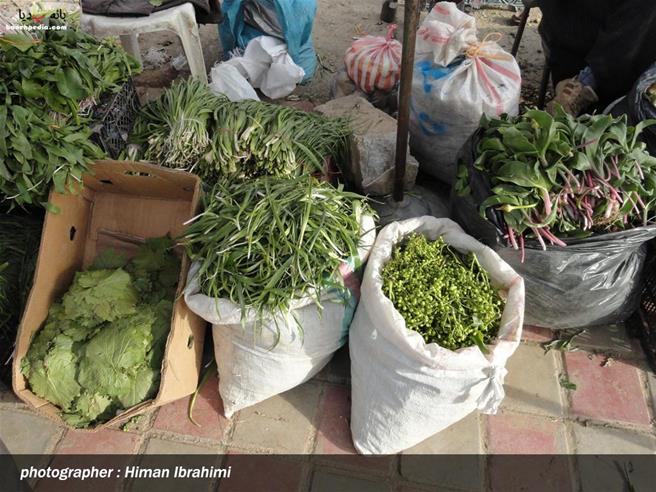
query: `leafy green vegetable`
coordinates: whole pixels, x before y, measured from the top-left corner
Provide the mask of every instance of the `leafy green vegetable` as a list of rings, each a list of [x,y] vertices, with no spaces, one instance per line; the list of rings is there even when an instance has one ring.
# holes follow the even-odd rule
[[[0,202],[6,201],[12,206],[46,205],[47,197],[52,184],[59,193],[74,192],[81,182],[82,175],[89,170],[89,163],[104,156],[101,149],[90,141],[92,132],[82,110],[91,107],[101,94],[117,91],[139,66],[112,40],[99,41],[84,32],[70,28],[64,29],[40,30],[0,36]],[[43,23],[49,25],[61,24],[47,16]]]
[[[103,252],[96,259],[92,268],[100,268],[77,273],[69,290],[60,301],[51,306],[47,321],[31,343],[27,356],[21,361],[22,371],[34,393],[58,406],[62,411],[62,418],[73,427],[87,427],[106,421],[122,411],[155,396],[159,386],[161,365],[169,331],[179,262],[172,251],[173,241],[169,238],[148,239],[130,262],[112,250]]]
[[[491,206],[502,213],[505,221],[505,234],[510,245],[523,250],[525,237],[535,238],[544,249],[547,242],[562,247],[568,237],[584,237],[597,232],[612,232],[651,223],[656,209],[656,158],[649,155],[638,136],[643,129],[656,121],[647,120],[634,127],[628,126],[625,115],[617,119],[607,115],[584,115],[574,119],[560,108],[553,117],[544,111],[530,110],[518,118],[482,119],[478,155],[473,167],[489,178],[492,194],[480,204],[480,212],[484,217]],[[468,169],[461,169],[457,176],[456,191],[462,195],[470,193]]]
[[[463,256],[446,244],[441,236],[437,241],[428,241],[422,234],[412,234],[403,243],[395,247],[391,259],[382,269],[383,291],[403,317],[407,328],[419,332],[427,343],[436,343],[452,351],[477,344],[483,352],[488,352],[486,347],[497,335],[504,303],[490,283],[488,273],[481,268],[474,254]]]
[[[206,84],[194,79],[175,83],[158,99],[144,106],[135,124],[132,140],[146,146],[143,157],[165,166],[192,171],[211,184],[222,178],[245,179],[264,175],[285,176],[296,176],[305,172],[324,171],[324,160],[331,157],[338,159],[344,154],[350,133],[348,121],[296,110],[292,108],[255,101],[232,102],[223,96],[216,96]]]
[[[205,211],[189,226],[181,240],[191,258],[200,262],[199,278],[202,292],[215,299],[226,298],[241,306],[243,317],[251,309],[261,317],[288,313],[292,300],[309,296],[321,307],[320,298],[328,289],[335,289],[348,298],[349,290],[333,280],[341,263],[357,255],[361,234],[361,216],[365,213],[372,213],[363,197],[332,186],[307,175],[292,179],[267,176],[240,184],[221,182],[208,194]]]
[[[72,286],[62,299],[66,318],[75,321],[83,326],[92,328],[106,321],[113,321],[136,312],[137,293],[132,283],[132,279],[129,274],[121,269],[116,270],[96,270],[76,273],[75,279]]]

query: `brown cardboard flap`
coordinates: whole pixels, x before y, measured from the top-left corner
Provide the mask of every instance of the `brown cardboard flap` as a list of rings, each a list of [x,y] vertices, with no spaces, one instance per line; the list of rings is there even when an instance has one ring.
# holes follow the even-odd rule
[[[191,203],[195,191],[200,182],[196,176],[183,171],[170,169],[148,163],[125,161],[98,161],[94,167],[94,174],[87,174],[84,178],[84,184],[88,188],[105,193],[117,193],[143,198],[158,198],[168,200],[180,200]]]
[[[61,297],[69,288],[75,273],[91,264],[98,253],[108,247],[114,247],[128,253],[147,238],[168,235],[175,237],[184,231],[184,223],[197,213],[200,200],[200,179],[194,175],[149,164],[119,161],[99,161],[94,166],[94,175],[84,175],[84,188],[80,193],[64,195],[51,191],[50,202],[62,210],[59,214],[48,213],[45,221],[33,285],[18,332],[13,368],[13,387],[20,398],[46,416],[64,425],[57,407],[33,394],[28,388],[20,369],[20,362],[26,354],[32,339],[46,319],[50,305]],[[187,396],[195,390],[200,370],[206,322],[189,311],[180,294],[184,288],[190,261],[182,257],[179,287],[163,362],[160,389],[155,399],[133,407],[106,423],[95,428],[100,429],[167,402]]]

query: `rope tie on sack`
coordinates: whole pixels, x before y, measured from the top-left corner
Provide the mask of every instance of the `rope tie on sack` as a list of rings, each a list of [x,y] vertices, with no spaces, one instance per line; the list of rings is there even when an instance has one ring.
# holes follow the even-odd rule
[[[469,58],[477,58],[482,57],[497,60],[508,60],[512,58],[512,56],[498,49],[498,43],[503,38],[503,34],[499,32],[491,32],[484,37],[482,41],[471,43],[465,51],[465,56]],[[488,50],[494,47],[494,52]]]

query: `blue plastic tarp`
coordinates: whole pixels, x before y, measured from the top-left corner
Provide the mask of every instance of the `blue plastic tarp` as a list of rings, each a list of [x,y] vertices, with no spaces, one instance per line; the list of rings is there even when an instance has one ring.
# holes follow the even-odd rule
[[[281,26],[289,54],[295,63],[303,68],[305,75],[304,81],[309,80],[314,74],[316,67],[316,56],[312,41],[312,30],[314,18],[316,14],[316,0],[258,0],[259,4],[268,10],[275,12]],[[236,47],[244,49],[253,38],[263,35],[261,31],[245,22],[242,7],[244,0],[225,0],[222,5],[223,21],[218,28],[225,58]]]

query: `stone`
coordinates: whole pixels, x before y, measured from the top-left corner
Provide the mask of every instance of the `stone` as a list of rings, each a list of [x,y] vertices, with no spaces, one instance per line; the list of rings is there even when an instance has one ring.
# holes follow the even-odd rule
[[[380,481],[374,481],[365,479],[342,475],[330,471],[316,470],[313,476],[310,492],[377,492],[392,491],[391,485]]]
[[[0,409],[0,437],[11,454],[50,454],[62,433],[63,429],[53,422],[44,417],[31,413]]]
[[[190,421],[188,414],[189,397],[172,402],[160,408],[153,429],[171,432],[176,434],[218,441],[222,440],[224,436],[229,423],[223,414],[223,405],[218,392],[218,380],[215,375],[206,381],[198,395],[193,412],[193,416],[198,425]]]
[[[141,436],[134,434],[111,429],[103,429],[96,432],[90,432],[83,430],[68,430],[66,434],[57,447],[56,454],[80,455],[103,454],[101,455],[116,454],[127,455],[135,453],[138,449],[142,440]]]
[[[375,196],[383,196],[392,193],[394,184],[397,121],[386,113],[376,108],[365,99],[356,94],[332,100],[315,108],[317,112],[332,117],[351,117],[354,134],[352,139],[349,168],[343,170],[346,177],[360,192]],[[416,160],[408,153],[405,178],[405,189],[412,189],[415,182],[419,165]]]
[[[404,452],[401,458],[401,475],[411,481],[469,490],[479,489],[482,485],[483,481],[484,457],[478,455],[482,452],[482,447],[479,418],[478,412],[474,412],[463,419]]]
[[[573,431],[581,484],[583,490],[653,490],[653,455],[656,451],[656,439],[652,436],[618,428],[588,425],[573,424]],[[611,457],[594,455],[612,454]],[[631,483],[631,489],[626,486]]]
[[[275,396],[255,405],[240,411],[235,418],[235,427],[230,445],[240,449],[259,450],[278,454],[302,454],[308,452],[310,437],[315,430],[313,427],[314,415],[317,409],[320,392],[320,386],[312,382],[308,382],[282,394]]]
[[[565,439],[565,426],[559,422],[535,416],[524,415],[504,412],[496,415],[487,416],[488,446],[488,453],[493,454],[552,454],[567,453],[567,447]]]
[[[569,381],[575,384],[577,389],[570,391],[573,415],[605,421],[612,421],[636,424],[646,426],[650,425],[651,421],[639,371],[633,364],[618,360],[609,361],[605,356],[588,354],[582,351],[564,353]]]
[[[192,444],[153,437],[148,442],[144,454],[149,455],[151,454],[156,455],[191,455],[216,454],[220,452],[221,450],[218,446],[213,449],[202,447]]]
[[[504,386],[506,395],[501,408],[523,412],[554,416],[561,415],[563,411],[562,407],[561,392],[557,373],[556,352],[552,350],[545,353],[541,347],[521,344],[509,360],[506,366],[508,373],[505,379]]]

